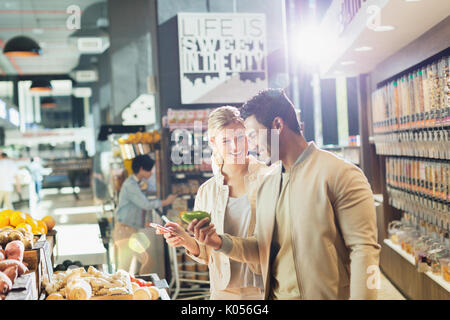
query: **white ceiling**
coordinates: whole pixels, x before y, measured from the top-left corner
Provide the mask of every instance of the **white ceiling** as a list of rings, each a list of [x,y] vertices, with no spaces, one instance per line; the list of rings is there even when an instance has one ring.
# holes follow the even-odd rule
[[[367,0],[349,25],[330,48],[329,58],[320,62],[321,73],[323,77],[350,76],[371,72],[377,65],[439,23],[450,15],[450,0],[421,0],[417,1],[395,0]],[[367,10],[370,5],[380,7],[380,21],[382,26],[394,26],[395,30],[380,32],[376,32],[367,27],[367,21],[370,15]],[[337,26],[336,22],[339,11],[338,9],[341,1],[334,0],[323,20],[322,27],[330,32],[334,29],[336,35]],[[370,51],[356,52],[355,48],[366,46],[374,48]],[[346,61],[351,61],[352,64],[343,65]]]
[[[20,57],[10,58],[0,53],[0,75],[11,74],[27,75],[28,74],[66,74],[77,65],[80,54],[73,40],[69,40],[69,35],[75,31],[66,28],[66,22],[69,17],[70,13],[67,13],[67,8],[72,5],[78,5],[82,12],[89,6],[95,3],[103,1],[97,0],[0,0],[0,47],[2,48],[9,39],[15,36],[22,35],[28,36],[38,42],[42,48],[43,54],[37,57]]]

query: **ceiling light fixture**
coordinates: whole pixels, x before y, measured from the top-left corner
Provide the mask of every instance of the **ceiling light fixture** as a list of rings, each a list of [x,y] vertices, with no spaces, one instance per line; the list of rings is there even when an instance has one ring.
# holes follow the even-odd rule
[[[37,80],[33,80],[32,84],[30,88],[30,91],[35,92],[50,91],[52,90],[52,86],[49,80],[43,79],[39,79]]]
[[[6,44],[3,50],[4,54],[11,57],[23,57],[38,56],[43,53],[40,47],[33,39],[23,36],[18,36],[9,40]]]
[[[42,51],[40,47],[37,42],[30,38],[22,35],[18,36],[12,38],[8,40],[3,49],[4,54],[10,57],[27,57],[38,56],[42,54]],[[22,15],[20,15],[20,23],[22,32],[23,32]],[[19,2],[20,9],[22,9],[22,1]]]
[[[53,97],[44,97],[41,101],[41,108],[48,109],[52,108],[56,108],[56,102]]]

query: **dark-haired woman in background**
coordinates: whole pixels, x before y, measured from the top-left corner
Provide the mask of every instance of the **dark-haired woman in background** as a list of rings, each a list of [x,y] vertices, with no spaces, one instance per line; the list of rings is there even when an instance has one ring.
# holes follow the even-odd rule
[[[134,257],[141,263],[139,274],[143,274],[150,273],[152,262],[146,248],[150,240],[142,238],[146,236],[138,230],[145,227],[145,216],[150,210],[163,207],[172,204],[177,195],[170,195],[164,200],[157,199],[149,200],[139,186],[140,181],[144,179],[148,180],[152,173],[154,162],[148,155],[140,155],[133,159],[132,164],[133,174],[126,179],[121,188],[119,196],[119,202],[116,213],[115,220],[115,225],[113,234],[115,249],[117,252],[117,257],[116,268],[128,271],[134,275],[136,270],[130,270],[131,263]]]

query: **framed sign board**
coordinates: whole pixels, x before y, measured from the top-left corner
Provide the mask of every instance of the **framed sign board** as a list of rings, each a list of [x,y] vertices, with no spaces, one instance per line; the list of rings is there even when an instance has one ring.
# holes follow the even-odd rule
[[[178,13],[178,36],[180,75],[181,99],[182,104],[234,103],[242,103],[260,91],[268,87],[266,29],[265,14],[229,13]]]

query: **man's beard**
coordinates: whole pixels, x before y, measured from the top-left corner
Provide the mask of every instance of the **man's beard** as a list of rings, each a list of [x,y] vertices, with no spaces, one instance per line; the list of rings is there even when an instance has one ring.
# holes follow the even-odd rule
[[[271,160],[271,134],[271,130],[267,129],[265,133],[266,134],[265,145],[261,148],[259,145],[257,148],[257,158],[261,161],[265,163],[266,165],[270,165],[272,161]]]

